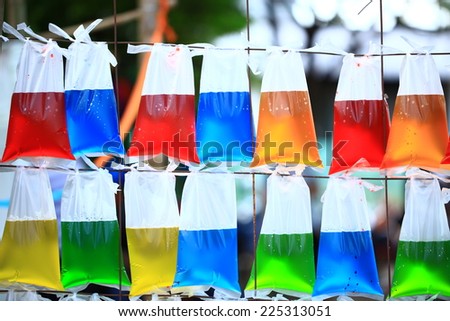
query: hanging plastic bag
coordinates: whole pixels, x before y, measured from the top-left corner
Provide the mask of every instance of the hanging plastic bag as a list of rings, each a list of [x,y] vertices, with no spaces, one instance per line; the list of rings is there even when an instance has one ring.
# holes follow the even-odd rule
[[[445,189],[446,194],[442,195],[438,180],[428,173],[421,172],[412,175],[405,185],[405,213],[402,223],[397,250],[391,293],[392,298],[421,296],[426,295],[439,295],[445,297],[450,297],[450,232],[444,203],[449,200],[449,191]]]
[[[60,269],[59,256],[58,233],[56,215],[48,173],[43,169],[33,169],[17,168],[15,174],[7,220],[3,237],[0,243],[0,287],[23,289],[50,289],[59,290],[63,289],[60,279]]]
[[[248,53],[244,50],[224,50],[207,47],[204,53],[200,84],[200,93],[198,105],[197,122],[198,153],[202,163],[215,162],[225,162],[229,164],[252,161],[253,153],[253,129],[250,102],[249,84],[247,70]]]
[[[383,160],[382,168],[409,167],[418,167],[432,169],[440,168],[440,163],[444,156],[448,141],[448,136],[445,99],[437,68],[431,55],[429,54],[414,55],[406,54],[401,67],[399,89],[395,104],[391,130],[389,135],[386,153]]]
[[[184,293],[191,295],[214,288],[214,297],[238,298],[241,294],[238,278],[237,239],[237,216],[235,182],[233,175],[216,173],[212,174],[204,173],[191,173],[186,180],[182,197],[178,248],[177,269],[172,293]]]
[[[323,202],[322,219],[318,253],[316,280],[313,292],[313,299],[324,299],[335,296],[360,296],[375,299],[383,299],[383,292],[380,286],[379,281],[371,233],[368,210],[364,188],[364,184],[369,184],[357,179],[348,177],[344,178],[336,178],[330,177],[328,183],[327,188],[323,196]]]
[[[251,166],[270,165],[274,163],[304,165],[322,167],[322,163],[319,154],[309,94],[302,59],[300,53],[291,51],[284,53],[280,50],[270,54],[262,82],[255,154]]]
[[[161,44],[155,44],[151,50],[151,54],[143,87],[139,110],[133,134],[131,145],[128,151],[128,157],[141,157],[145,160],[163,154],[174,160],[186,163],[199,163],[196,150],[195,125],[195,96],[193,68],[191,53],[187,46],[181,45],[174,46]],[[131,45],[130,53],[140,52],[139,48],[135,51]]]
[[[384,155],[390,127],[388,104],[384,99],[382,94],[381,65],[379,57],[370,56],[356,57],[352,54],[348,54],[344,58],[337,89],[334,105],[333,152],[332,162],[329,173],[332,174],[338,172],[355,168],[378,169],[381,165]]]
[[[17,79],[12,97],[6,145],[2,160],[3,162],[12,161],[18,158],[34,158],[38,157],[66,159],[74,159],[71,150],[67,130],[64,98],[62,49],[52,39],[45,43],[41,43],[30,40],[25,40],[17,70]]]
[[[125,288],[130,285],[119,251],[120,243],[119,227],[117,219],[115,200],[115,193],[117,189],[117,184],[113,183],[112,176],[105,170],[78,172],[68,174],[64,188],[61,203],[61,254],[62,273],[61,278],[64,288],[77,291],[90,284],[94,284],[118,288],[122,286]]]
[[[72,152],[77,157],[83,155],[91,157],[109,154],[120,156],[124,154],[124,150],[119,133],[117,107],[111,74],[110,65],[116,66],[116,59],[109,50],[107,43],[92,42],[88,34],[102,20],[98,19],[91,24],[86,30],[82,25],[74,32],[75,40],[55,25],[50,24],[50,30],[64,37],[74,41],[68,48],[65,77],[65,96],[67,125]]]
[[[265,214],[258,241],[256,253],[257,260],[254,262],[249,280],[245,289],[247,297],[255,295],[260,296],[268,295],[272,291],[298,297],[311,296],[314,284],[315,273],[313,235],[311,213],[311,204],[309,187],[302,176],[281,176],[273,173],[267,180],[267,200]]]
[[[126,230],[132,282],[129,295],[132,299],[145,294],[162,293],[168,293],[174,281],[176,266],[178,243],[179,217],[178,206],[175,190],[175,176],[167,172],[145,172],[131,171],[125,175],[125,189]]]

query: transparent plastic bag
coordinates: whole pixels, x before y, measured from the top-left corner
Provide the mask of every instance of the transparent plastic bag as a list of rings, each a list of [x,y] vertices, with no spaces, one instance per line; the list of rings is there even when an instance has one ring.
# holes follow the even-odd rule
[[[421,171],[411,175],[405,186],[405,213],[402,223],[397,250],[391,293],[392,298],[440,295],[444,297],[450,297],[450,233],[447,216],[444,204],[449,200],[449,193],[446,189],[447,196],[443,195],[437,178],[427,173]]]
[[[340,74],[334,105],[333,150],[333,156],[329,174],[357,168],[370,169],[378,169],[381,165],[385,152],[390,126],[388,105],[382,94],[381,67],[380,58],[371,56],[355,57],[352,53],[345,56]]]
[[[6,224],[3,238],[0,242],[0,287],[34,290],[41,289],[63,290],[60,278],[60,269],[58,235],[57,221],[49,178],[45,169],[33,169],[17,168],[15,174]]]
[[[50,40],[44,44],[30,40],[26,40],[23,46],[17,70],[17,79],[12,97],[6,145],[2,160],[3,162],[12,161],[19,158],[53,158],[73,160],[67,131],[64,96],[63,77],[63,61],[62,50],[55,42]]]
[[[444,157],[448,141],[448,135],[445,98],[438,71],[432,56],[428,54],[414,55],[407,54],[402,63],[400,75],[400,84],[395,104],[393,118],[385,155],[381,168],[400,168],[419,167],[433,170],[439,168],[441,162]]]
[[[246,297],[267,295],[272,291],[298,297],[306,297],[311,296],[315,279],[315,273],[314,252],[310,193],[309,188],[302,176],[282,176],[274,173],[267,180],[267,199],[264,217],[258,241],[256,253],[257,260],[254,262],[245,291]]]
[[[225,162],[229,164],[252,161],[253,153],[253,127],[250,103],[250,96],[247,69],[248,53],[244,50],[224,50],[209,47],[205,49],[202,66],[197,117],[197,125],[198,153],[202,163],[215,162]]]
[[[155,44],[151,50],[151,54],[148,66],[138,113],[130,147],[128,151],[128,157],[141,157],[145,160],[163,154],[173,159],[186,163],[199,163],[196,150],[195,117],[195,95],[192,57],[189,48],[183,45],[172,46],[161,44]]]
[[[375,299],[383,299],[383,292],[380,286],[371,233],[368,210],[364,187],[365,182],[355,178],[345,177],[336,178],[330,177],[328,183],[327,188],[323,196],[323,202],[322,219],[317,264],[316,280],[313,292],[313,299],[320,300],[335,296],[360,296]]]
[[[105,170],[101,169],[97,171],[76,172],[68,174],[61,201],[61,264],[62,268],[61,279],[65,289],[77,291],[91,284],[95,284],[117,288],[126,288],[130,283],[123,264],[119,250],[120,238],[116,212],[115,195],[117,184],[113,183],[112,176]]]
[[[262,82],[255,154],[251,166],[270,165],[277,163],[285,165],[290,164],[300,164],[318,167],[322,167],[318,149],[309,93],[302,61],[300,53],[294,52],[283,53],[281,50],[272,52],[269,57]]]
[[[125,189],[126,231],[130,264],[132,282],[129,296],[135,299],[142,295],[155,293],[168,294],[173,283],[176,270],[178,242],[179,218],[178,205],[175,190],[175,176],[167,172],[146,172],[130,171],[125,176]]]
[[[240,286],[238,282],[237,228],[236,194],[234,177],[230,174],[208,173],[192,173],[187,177],[184,187],[182,199],[178,248],[177,269],[172,293],[185,293],[189,295],[196,295],[213,288],[215,297],[237,298],[241,296]]]

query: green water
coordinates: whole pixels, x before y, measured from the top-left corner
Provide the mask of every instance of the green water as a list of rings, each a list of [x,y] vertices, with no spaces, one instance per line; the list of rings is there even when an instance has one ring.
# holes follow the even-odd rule
[[[450,241],[423,242],[399,241],[398,246],[392,285],[391,298],[399,297],[421,295],[430,295],[439,294],[443,296],[450,296]]]
[[[91,284],[98,284],[115,286],[119,286],[120,280],[123,286],[128,286],[130,283],[119,255],[119,231],[117,221],[95,221],[91,222],[61,222],[61,237],[62,241],[61,248],[61,277],[64,288],[71,288],[77,286]]]
[[[259,238],[257,246],[256,265],[256,274],[255,271],[255,262],[253,265],[250,278],[246,286],[246,290],[254,290],[256,284],[256,289],[271,289],[277,291],[287,290],[291,292],[306,294],[311,294],[313,289],[315,278],[314,252],[313,243],[313,236],[311,232],[304,234],[261,234]]]

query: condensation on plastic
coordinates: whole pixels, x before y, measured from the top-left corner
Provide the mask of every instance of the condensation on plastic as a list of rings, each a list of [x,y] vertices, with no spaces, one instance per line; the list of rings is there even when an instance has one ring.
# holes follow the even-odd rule
[[[177,269],[172,293],[185,293],[189,295],[197,294],[206,291],[212,287],[215,291],[215,296],[238,298],[241,294],[238,278],[236,189],[233,175],[225,174],[192,173],[187,177],[183,191],[181,207],[180,226],[178,248]]]
[[[314,252],[310,193],[309,188],[302,176],[283,176],[274,173],[267,179],[267,200],[265,212],[257,247],[257,260],[253,265],[250,277],[245,290],[246,297],[259,296],[266,296],[272,291],[299,297],[306,297],[311,295],[315,278]]]
[[[119,288],[121,282],[125,289],[130,283],[123,265],[118,269],[120,255],[119,251],[120,233],[116,215],[115,198],[115,193],[117,189],[117,184],[113,183],[112,176],[105,170],[87,172],[77,172],[68,174],[64,188],[61,203],[61,247],[62,283],[66,289],[76,289],[91,284],[95,284]]]
[[[438,180],[423,171],[420,175],[410,177],[405,186],[405,214],[402,222],[392,284],[391,297],[412,297],[437,294],[444,297],[450,297],[450,249],[450,231],[443,198]]]
[[[143,87],[139,110],[128,155],[132,157],[152,158],[162,154],[182,162],[199,162],[195,145],[195,94],[192,58],[189,48],[183,45],[171,46],[160,44],[155,44],[152,50]]]
[[[347,296],[361,296],[376,299],[383,299],[383,294],[379,281],[375,257],[364,187],[361,180],[354,178],[338,178],[330,177],[327,187],[323,197],[322,222],[319,243],[316,280],[312,298],[316,300],[322,300],[330,297],[342,295]]]
[[[250,104],[250,96],[247,69],[248,55],[245,50],[224,50],[216,48],[205,48],[202,66],[197,117],[197,138],[199,143],[198,152],[200,159],[203,163],[221,161],[234,162],[251,161],[253,154],[253,125]]]
[[[125,176],[125,185],[124,189],[126,220],[126,230],[132,282],[130,290],[130,299],[136,299],[145,294],[161,293],[168,294],[173,283],[176,270],[178,242],[179,218],[178,204],[175,192],[175,176],[167,172],[146,172],[130,171]]]
[[[75,156],[85,155],[96,156],[107,154],[124,155],[124,148],[119,134],[117,108],[113,86],[110,66],[116,63],[115,58],[108,49],[107,44],[92,42],[84,43],[77,41],[69,46],[66,66],[65,81],[65,96],[67,120],[67,124],[72,151]]]
[[[348,54],[344,58],[337,87],[334,108],[333,151],[332,163],[330,169],[330,174],[355,168],[378,169],[382,162],[384,155],[390,127],[389,110],[382,94],[381,69],[380,58],[370,56],[356,57],[352,54]]]
[[[385,155],[381,168],[400,168],[419,167],[433,170],[439,168],[441,162],[444,157],[448,141],[448,133],[446,115],[446,104],[438,71],[433,58],[430,54],[420,55],[411,55],[407,54],[403,60],[400,73],[399,89],[395,104],[391,130],[389,136]]]
[[[269,56],[262,82],[255,154],[251,166],[269,165],[274,163],[289,164],[301,164],[318,167],[323,167],[319,155],[310,99],[301,54],[294,52],[273,51]],[[270,142],[272,147],[266,148]]]
[[[59,290],[63,289],[60,279],[59,251],[57,223],[50,182],[46,169],[33,169],[17,168],[15,174],[6,224],[3,238],[0,244],[0,287],[24,289],[50,289]]]
[[[63,81],[63,61],[61,50],[54,41],[43,44],[27,40],[22,49],[17,71],[17,79],[12,98],[6,145],[2,161],[11,161],[18,158],[43,157],[65,159],[74,159],[71,152],[66,123]]]

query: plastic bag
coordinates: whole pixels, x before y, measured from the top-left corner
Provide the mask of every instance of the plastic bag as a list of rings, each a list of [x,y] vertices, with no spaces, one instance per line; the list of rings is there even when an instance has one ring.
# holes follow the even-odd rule
[[[3,237],[0,243],[0,287],[4,287],[30,290],[37,289],[50,289],[59,290],[63,289],[60,279],[59,251],[57,221],[48,174],[45,169],[33,169],[17,168],[15,174],[7,220]]]
[[[442,159],[440,168],[446,170],[450,170],[450,136],[449,138],[445,154],[443,159]]]
[[[335,296],[361,296],[376,299],[383,299],[383,292],[380,286],[379,281],[371,233],[367,203],[363,184],[368,184],[360,180],[348,177],[344,178],[336,178],[330,177],[328,183],[327,188],[323,196],[323,202],[322,219],[318,253],[316,280],[313,292],[313,299],[324,299]]]
[[[323,167],[319,154],[309,94],[302,59],[300,53],[275,51],[270,54],[262,82],[255,154],[251,166],[269,165],[273,163],[290,164],[302,164],[310,166]]]
[[[120,239],[120,233],[116,215],[115,194],[117,186],[113,181],[111,176],[105,169],[96,171],[77,172],[68,174],[64,187],[61,202],[61,258],[62,272],[61,278],[64,288],[77,291],[91,284],[96,284],[118,288],[121,284],[125,287],[130,285],[119,251]]]
[[[44,157],[66,159],[74,159],[71,150],[67,130],[64,98],[63,75],[63,64],[62,51],[55,42],[50,40],[44,44],[29,40],[25,40],[17,70],[17,79],[12,97],[6,145],[2,161],[5,162],[14,160],[18,158],[29,158]]]
[[[256,296],[267,295],[272,291],[298,297],[311,296],[315,279],[314,252],[310,193],[309,188],[302,176],[281,176],[273,173],[267,180],[267,200],[264,218],[258,241],[256,254],[257,260],[254,262],[249,280],[245,289],[247,297],[256,293]]]
[[[202,163],[215,162],[225,162],[229,164],[252,161],[253,153],[253,127],[250,103],[249,83],[247,72],[248,53],[244,50],[222,50],[214,48],[206,48],[204,53],[200,84],[200,92],[197,116],[197,125],[198,153]]]
[[[401,67],[399,89],[395,104],[391,130],[389,135],[386,153],[383,160],[382,168],[406,167],[418,167],[432,169],[440,168],[440,163],[444,156],[448,141],[448,136],[446,112],[446,105],[442,87],[437,69],[432,56],[428,54],[422,55],[414,55],[406,54]]]
[[[371,56],[355,57],[352,53],[345,56],[339,79],[334,106],[333,153],[330,174],[355,168],[378,169],[381,165],[384,155],[390,127],[388,106],[382,95],[381,67],[380,58]]]
[[[184,45],[173,46],[161,44],[155,44],[152,50],[143,87],[139,110],[128,155],[132,157],[139,156],[145,159],[164,154],[170,158],[187,163],[199,163],[196,150],[195,123],[195,96],[193,67],[190,50]]]
[[[405,185],[405,213],[402,223],[399,239],[392,283],[391,298],[410,296],[435,295],[450,297],[450,232],[444,203],[448,200],[448,189],[445,201],[442,195],[438,180],[429,174],[422,172],[420,174],[412,175]]]
[[[214,288],[214,296],[237,298],[241,295],[240,287],[238,281],[237,234],[237,216],[235,182],[234,177],[229,174],[192,173],[187,177],[184,187],[182,198],[178,248],[177,269],[172,293],[185,293],[192,295]]]
[[[116,98],[113,88],[110,65],[116,66],[117,62],[115,58],[109,50],[106,43],[91,42],[88,33],[102,20],[97,20],[86,29],[81,25],[74,33],[76,39],[68,48],[65,78],[65,97],[67,121],[67,125],[72,152],[76,156],[86,155],[91,157],[109,154],[120,156],[124,154],[124,148],[119,133]]]
[[[167,172],[146,172],[130,171],[125,176],[125,189],[126,230],[132,282],[129,297],[138,297],[145,294],[160,293],[168,293],[174,281],[176,266],[178,243],[179,217],[178,206],[175,190],[175,176]]]

